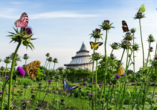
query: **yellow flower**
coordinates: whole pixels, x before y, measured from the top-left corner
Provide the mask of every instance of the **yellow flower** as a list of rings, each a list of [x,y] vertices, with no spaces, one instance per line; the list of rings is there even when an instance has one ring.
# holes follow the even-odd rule
[[[122,65],[118,68],[118,75],[123,75],[125,72]]]

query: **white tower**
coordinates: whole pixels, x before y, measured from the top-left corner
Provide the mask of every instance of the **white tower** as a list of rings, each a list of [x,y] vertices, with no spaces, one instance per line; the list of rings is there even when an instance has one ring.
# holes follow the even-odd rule
[[[82,45],[79,51],[77,53],[76,51],[76,56],[74,57],[72,57],[72,62],[71,60],[70,64],[65,64],[63,65],[69,67],[73,67],[77,69],[79,68],[86,69],[87,69],[91,71],[92,71],[92,64],[94,63],[90,62],[91,58],[90,60],[89,50],[88,52],[84,43],[82,43]]]

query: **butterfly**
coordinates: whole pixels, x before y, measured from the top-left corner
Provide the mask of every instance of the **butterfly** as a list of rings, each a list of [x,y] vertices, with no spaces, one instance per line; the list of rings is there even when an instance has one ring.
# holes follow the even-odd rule
[[[125,72],[122,65],[118,68],[118,75],[123,75]]]
[[[69,85],[65,79],[63,79],[63,90],[69,92],[74,89],[78,88],[78,86],[73,86]]]
[[[37,60],[35,61],[34,61],[30,63],[26,66],[24,66],[24,69],[30,78],[35,79],[37,76],[37,70],[41,63],[41,62]]]
[[[16,20],[16,22],[14,23],[16,27],[26,27],[28,24],[28,16],[25,12],[23,13],[22,14],[20,18],[21,19]]]
[[[123,32],[128,32],[129,30],[126,22],[123,20],[122,22],[122,26]]]
[[[143,3],[138,11],[139,12],[143,13],[144,11],[145,13],[145,7]]]
[[[95,42],[90,42],[91,48],[92,50],[94,48],[95,50],[99,49],[97,48],[103,44],[102,42],[98,42],[94,43]]]

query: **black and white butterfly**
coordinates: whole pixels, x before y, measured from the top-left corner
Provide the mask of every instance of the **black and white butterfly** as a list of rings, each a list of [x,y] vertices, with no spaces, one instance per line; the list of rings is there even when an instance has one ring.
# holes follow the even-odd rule
[[[78,88],[78,86],[73,86],[69,85],[65,79],[63,79],[63,90],[69,92],[74,89]]]

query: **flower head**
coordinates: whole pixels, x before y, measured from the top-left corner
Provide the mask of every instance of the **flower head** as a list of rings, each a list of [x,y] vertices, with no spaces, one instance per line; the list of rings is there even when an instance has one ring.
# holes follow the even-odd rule
[[[18,65],[17,69],[21,75],[23,77],[25,74],[25,72],[23,68],[19,66]]]
[[[51,80],[48,80],[48,82],[51,82]]]
[[[20,31],[22,33],[27,35],[31,35],[32,33],[32,29],[29,27],[22,27]]]
[[[86,91],[86,93],[89,93],[89,91]]]
[[[59,68],[59,70],[62,70],[64,68]]]
[[[48,57],[51,55],[48,53],[45,55]]]
[[[45,72],[42,73],[45,74]]]
[[[40,86],[42,83],[39,83]]]
[[[70,67],[67,67],[67,69],[70,69]]]
[[[6,79],[10,78],[8,77],[10,76],[6,76]]]
[[[37,105],[38,107],[42,107],[42,105],[40,104]]]
[[[1,95],[3,93],[1,92],[0,92]]]
[[[23,91],[20,92],[23,93]]]
[[[63,99],[61,99],[61,102],[66,101]]]
[[[120,78],[120,75],[116,74],[115,76],[118,78]]]
[[[102,86],[102,84],[99,84],[99,86]]]

